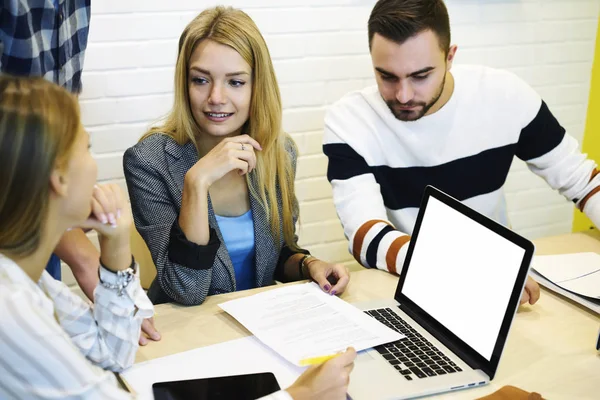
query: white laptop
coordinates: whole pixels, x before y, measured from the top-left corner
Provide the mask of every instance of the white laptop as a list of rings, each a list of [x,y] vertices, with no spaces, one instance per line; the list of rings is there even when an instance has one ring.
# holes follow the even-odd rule
[[[394,299],[361,303],[355,305],[388,326],[406,335],[405,339],[359,353],[351,376],[348,394],[355,400],[404,399],[475,387],[489,383],[494,377],[527,276],[534,249],[532,243],[503,226],[480,214],[453,198],[428,185],[425,191]]]

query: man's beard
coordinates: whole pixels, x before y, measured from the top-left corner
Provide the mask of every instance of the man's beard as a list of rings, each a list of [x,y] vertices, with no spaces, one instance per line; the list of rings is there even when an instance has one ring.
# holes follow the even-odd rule
[[[436,95],[428,102],[415,102],[401,103],[395,99],[393,100],[385,100],[385,102],[396,119],[407,122],[411,121],[415,121],[423,117],[439,99],[441,97],[445,84],[445,75],[443,80]],[[413,110],[406,110],[398,109],[401,107],[420,107]]]

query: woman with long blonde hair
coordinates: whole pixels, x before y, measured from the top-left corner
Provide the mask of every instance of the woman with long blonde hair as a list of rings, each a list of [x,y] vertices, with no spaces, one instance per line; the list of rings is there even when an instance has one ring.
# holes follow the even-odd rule
[[[0,75],[0,393],[1,399],[130,399],[132,395],[120,388],[112,371],[121,371],[134,363],[142,319],[152,316],[153,306],[140,286],[137,267],[130,250],[130,231],[133,220],[126,198],[117,185],[96,186],[97,166],[89,151],[89,138],[80,121],[77,100],[65,90],[41,78],[17,78]],[[98,270],[99,282],[94,292],[94,307],[75,294],[63,283],[53,279],[45,269],[46,261],[64,232],[74,226],[97,230],[101,253]],[[291,387],[264,398],[273,400],[344,399],[356,352],[351,349],[334,359],[305,371]]]
[[[349,275],[345,266],[320,261],[298,246],[294,227],[299,214],[294,189],[294,182],[297,152],[294,142],[282,129],[282,106],[275,73],[265,41],[251,18],[241,10],[217,6],[203,12],[190,22],[181,35],[175,75],[175,97],[173,109],[161,126],[153,128],[134,146],[124,154],[124,168],[136,225],[149,248],[157,268],[157,276],[149,291],[150,300],[156,303],[175,301],[184,304],[200,304],[209,295],[269,285],[275,280],[290,281],[311,278],[325,291],[333,295],[341,293],[348,283]]]

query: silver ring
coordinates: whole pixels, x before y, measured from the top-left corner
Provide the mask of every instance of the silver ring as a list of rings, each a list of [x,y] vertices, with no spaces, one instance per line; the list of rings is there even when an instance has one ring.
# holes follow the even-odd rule
[[[243,142],[241,145],[241,150],[244,151],[245,149]]]

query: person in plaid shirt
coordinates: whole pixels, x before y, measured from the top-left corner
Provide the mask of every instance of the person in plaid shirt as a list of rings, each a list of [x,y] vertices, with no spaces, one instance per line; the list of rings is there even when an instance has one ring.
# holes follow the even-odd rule
[[[81,93],[81,76],[89,29],[90,15],[90,0],[0,0],[0,52],[0,72],[20,76],[40,76],[59,85],[76,94]]]
[[[81,78],[85,53],[88,41],[89,25],[91,17],[91,0],[0,0],[0,73],[21,76],[40,76],[63,87],[76,95],[82,91]],[[77,228],[65,233],[50,260],[47,267],[48,272],[56,279],[60,279],[61,258],[70,267],[79,285],[88,298],[93,301],[93,293],[98,281],[99,253],[82,230]],[[148,336],[140,335],[140,345],[148,344],[148,338],[160,341],[160,336],[153,326],[153,320],[144,321],[142,328]]]

